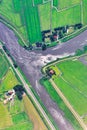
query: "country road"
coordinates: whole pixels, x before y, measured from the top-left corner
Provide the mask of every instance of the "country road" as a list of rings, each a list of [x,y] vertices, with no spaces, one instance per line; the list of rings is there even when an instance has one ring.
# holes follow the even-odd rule
[[[64,116],[64,115],[63,111],[60,110],[57,105],[50,97],[43,86],[42,87],[39,83],[40,78],[42,78],[41,68],[47,63],[62,57],[68,56],[74,54],[77,49],[79,49],[83,48],[84,45],[87,45],[87,31],[84,32],[78,36],[65,43],[60,44],[53,48],[50,48],[45,51],[32,51],[30,52],[21,47],[18,43],[18,39],[15,35],[13,31],[4,25],[5,24],[0,23],[0,39],[5,45],[21,69],[24,73],[34,89],[35,89],[36,93],[38,94],[44,105],[55,121],[58,126],[60,130],[74,130],[74,129],[70,123]]]

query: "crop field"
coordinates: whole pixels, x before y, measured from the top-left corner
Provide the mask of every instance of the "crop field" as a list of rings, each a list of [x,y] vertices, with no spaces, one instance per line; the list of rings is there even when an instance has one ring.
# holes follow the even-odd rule
[[[41,1],[40,1],[35,0],[34,3],[33,2],[32,0],[26,1],[28,0],[21,1],[19,4],[19,0],[16,0],[16,3],[15,0],[13,0],[13,3],[15,3],[14,6],[16,7],[17,5],[17,9],[16,10],[18,10],[18,8],[22,7],[21,8],[21,9],[19,13],[20,13],[21,18],[22,22],[25,26],[27,31],[29,41],[32,43],[36,42],[41,41],[41,35],[40,24],[38,12],[38,9],[35,5],[33,8],[33,4],[37,4],[38,4],[39,1],[41,3]],[[20,3],[20,7],[19,6]]]
[[[27,113],[32,121],[34,125],[34,126],[33,130],[47,130],[46,126],[45,125],[42,120],[38,114],[38,113],[31,102],[27,96],[24,96],[23,102],[24,100],[25,109]]]
[[[67,61],[62,62],[58,64],[57,65],[57,66],[62,73],[62,75],[58,77],[59,76],[55,76],[54,81],[56,84],[60,89],[68,100],[73,107],[76,111],[83,119],[86,124],[87,124],[87,114],[86,116],[87,110],[87,78],[86,80],[87,74],[87,65],[85,65],[81,62],[78,60],[69,60]]]
[[[61,9],[65,8],[76,5],[76,4],[80,4],[81,1],[79,0],[69,0],[71,1],[66,0],[62,1],[64,0],[58,0],[59,4],[58,2],[58,8]]]
[[[42,5],[39,5],[38,8],[40,17],[41,29],[42,30],[46,30],[50,29],[50,22],[51,8],[51,3],[49,2]]]
[[[52,13],[52,27],[55,28],[61,26],[69,25],[73,25],[77,23],[80,23],[81,21],[81,9],[80,5],[76,5],[78,6],[75,6],[72,8],[67,9],[62,11],[62,10],[58,12],[57,11],[55,8],[53,8]],[[64,21],[63,19],[64,17]]]

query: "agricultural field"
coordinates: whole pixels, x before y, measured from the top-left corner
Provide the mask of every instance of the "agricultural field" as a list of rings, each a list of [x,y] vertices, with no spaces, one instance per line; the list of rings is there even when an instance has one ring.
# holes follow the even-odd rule
[[[86,125],[87,123],[87,113],[86,115],[87,111],[87,78],[86,80],[87,74],[87,65],[82,63],[79,59],[74,59],[72,60],[67,60],[63,62],[59,63],[56,65],[60,71],[61,73],[61,75],[57,76],[58,75],[53,76],[53,79],[55,83],[62,92],[64,95],[68,100],[75,110],[80,116],[83,120],[85,123]]]
[[[58,2],[58,8],[61,9],[69,7],[68,8],[71,6],[76,6],[76,4],[80,4],[81,0],[69,0],[71,1],[66,0],[62,1],[64,0],[58,0],[59,4]],[[56,0],[54,0],[54,1],[55,1]]]
[[[39,5],[38,8],[40,16],[41,30],[46,30],[50,29],[50,23],[51,9],[51,3],[49,2],[42,5]]]
[[[58,109],[59,107],[61,111],[62,109],[63,115],[72,125],[74,129],[75,130],[82,130],[82,129],[77,121],[73,115],[70,111],[62,100],[53,87],[50,82],[47,78],[43,78],[42,80],[41,78],[41,83],[45,88],[48,93],[52,99],[52,100],[56,102],[58,106]]]
[[[23,99],[21,100],[20,101],[17,95],[17,93],[10,101],[8,94],[8,92],[12,90],[14,86],[19,85],[21,85],[21,81],[19,79],[17,75],[6,58],[2,50],[0,50],[0,129],[9,130],[47,130],[47,128],[44,123],[42,119],[39,115],[39,114],[35,108],[31,101],[26,94],[23,95]],[[9,102],[8,100],[9,98]]]
[[[87,6],[86,6],[87,4],[87,0],[83,0],[83,19],[85,26],[87,23],[87,13],[86,15],[87,10]]]
[[[61,26],[69,25],[73,25],[77,23],[81,23],[81,9],[80,5],[78,5],[76,6],[72,8],[71,8],[58,12],[57,11],[55,8],[53,8],[52,13],[52,27],[55,28]]]
[[[32,121],[34,125],[34,126],[33,130],[48,130],[47,127],[46,127],[38,114],[38,113],[31,102],[27,96],[24,96],[23,101],[24,101],[25,109],[27,113],[29,116],[29,117]]]

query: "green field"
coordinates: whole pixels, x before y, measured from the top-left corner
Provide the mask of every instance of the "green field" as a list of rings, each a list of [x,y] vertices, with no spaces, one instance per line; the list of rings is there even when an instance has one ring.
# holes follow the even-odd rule
[[[63,0],[65,1],[61,0],[58,0],[59,2],[58,8],[61,9],[65,8],[76,5],[76,4],[80,4],[81,0]],[[54,1],[55,1],[56,0],[54,0]]]
[[[83,21],[86,26],[87,22],[87,13],[86,15],[87,9],[87,0],[83,0]]]
[[[57,77],[54,79],[55,83],[56,83],[67,98],[74,108],[80,115],[81,116],[87,113],[87,90],[86,92],[87,88],[87,78],[86,80],[87,74],[87,66],[83,64],[79,61],[78,60],[74,61],[70,61],[72,60],[68,61],[67,61],[57,64],[58,67],[62,73],[62,76],[58,78]]]
[[[11,126],[13,124],[12,121],[11,117],[7,109],[3,104],[4,103],[0,102],[0,129],[3,128]]]
[[[63,113],[65,118],[67,118],[67,119],[72,125],[74,129],[75,130],[82,130],[79,124],[73,115],[70,111],[66,106],[60,97],[54,89],[52,85],[51,84],[48,79],[45,78],[41,80],[41,83],[45,88],[48,93],[52,99],[52,100],[56,102],[58,106],[64,113]]]
[[[33,43],[36,42],[41,41],[41,34],[40,23],[39,18],[38,9],[35,5],[33,8],[33,4],[32,0],[27,1],[27,0],[20,1],[20,3],[19,2],[19,0],[17,0],[18,2],[15,3],[15,1],[15,0],[12,1],[16,4],[14,4],[14,7],[18,6],[17,7],[17,9],[14,10],[18,10],[18,7],[20,8],[19,5],[20,4],[21,8],[19,12],[21,17],[22,22],[25,26],[27,31],[29,41],[31,42],[29,43]],[[36,5],[38,1],[35,1]]]
[[[15,75],[13,71],[11,70],[13,69],[9,69],[5,76],[2,80],[0,84],[0,93],[4,93],[3,92],[11,89],[18,84],[20,84]]]
[[[58,8],[59,0],[53,0],[53,6]]]
[[[73,25],[77,23],[80,23],[81,21],[81,9],[80,5],[78,5],[76,6],[72,8],[71,8],[58,12],[57,11],[55,8],[52,10],[52,28],[56,28],[56,27],[68,25]]]
[[[5,75],[9,67],[9,65],[6,60],[3,54],[2,55],[0,51],[0,79]]]
[[[39,5],[38,8],[40,17],[41,29],[42,30],[46,30],[50,29],[50,22],[51,8],[51,3],[49,2],[42,5]]]

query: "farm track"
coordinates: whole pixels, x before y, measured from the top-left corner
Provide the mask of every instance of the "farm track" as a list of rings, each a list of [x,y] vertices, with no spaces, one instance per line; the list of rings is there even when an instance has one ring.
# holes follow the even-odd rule
[[[64,116],[64,113],[58,108],[57,104],[53,101],[52,100],[46,91],[44,87],[39,84],[39,81],[42,76],[43,76],[40,70],[46,63],[46,62],[50,62],[59,58],[67,56],[74,54],[75,50],[83,48],[84,45],[87,45],[87,31],[84,32],[75,38],[74,38],[67,42],[59,45],[53,48],[50,48],[45,51],[32,51],[30,52],[21,47],[18,43],[18,40],[14,33],[14,32],[4,25],[5,24],[0,23],[0,30],[3,30],[0,33],[0,40],[5,44],[7,48],[10,52],[10,53],[14,58],[17,63],[24,73],[31,84],[32,86],[35,90],[39,96],[49,112],[52,116],[58,126],[60,130],[73,130],[73,128],[69,122],[68,122]]]
[[[69,102],[64,95],[60,90],[57,85],[56,85],[52,79],[50,79],[50,81],[52,85],[58,94],[66,105],[75,117],[83,129],[83,130],[87,130],[87,127],[79,115],[74,109],[70,103]]]

